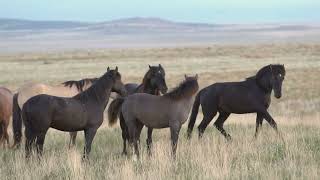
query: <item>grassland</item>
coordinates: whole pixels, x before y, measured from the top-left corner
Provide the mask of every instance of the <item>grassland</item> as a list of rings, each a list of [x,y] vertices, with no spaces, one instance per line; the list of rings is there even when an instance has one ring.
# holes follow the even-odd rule
[[[286,64],[287,74],[283,86],[283,96],[280,100],[273,98],[270,112],[274,116],[285,139],[284,144],[265,122],[260,136],[257,140],[253,140],[255,115],[231,115],[226,124],[226,129],[233,137],[233,142],[227,143],[214,127],[209,126],[202,141],[198,141],[195,130],[194,136],[190,142],[185,139],[185,126],[180,136],[176,162],[170,158],[169,130],[156,130],[154,134],[153,157],[148,157],[145,150],[145,131],[141,138],[142,158],[138,161],[133,161],[131,157],[124,157],[120,155],[122,142],[119,127],[110,128],[105,124],[100,128],[95,139],[89,165],[80,161],[83,144],[82,137],[78,138],[77,147],[71,150],[67,150],[68,135],[61,132],[50,130],[45,143],[45,155],[41,161],[34,159],[30,162],[25,162],[23,150],[14,151],[7,149],[0,149],[0,169],[1,179],[164,179],[168,178],[173,179],[320,179],[320,83],[319,79],[320,69],[320,44],[289,44],[231,45],[216,45],[205,47],[141,49],[96,50],[63,52],[14,54],[0,55],[0,84],[14,90],[29,81],[56,84],[67,80],[98,76],[105,72],[107,67],[119,66],[124,82],[140,82],[143,75],[148,68],[147,64],[162,64],[166,70],[166,79],[169,87],[173,87],[183,79],[183,74],[200,74],[199,85],[203,87],[218,81],[238,81],[252,75],[262,66],[272,63]],[[201,112],[197,121],[201,120]]]

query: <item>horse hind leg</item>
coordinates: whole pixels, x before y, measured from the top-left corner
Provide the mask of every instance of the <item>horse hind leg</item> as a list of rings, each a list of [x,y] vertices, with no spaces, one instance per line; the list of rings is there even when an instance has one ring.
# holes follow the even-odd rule
[[[25,133],[26,141],[25,146],[26,158],[29,158],[31,154],[32,150],[32,146],[36,138],[36,136],[34,132],[32,132],[31,127],[27,127],[26,125],[25,129]]]
[[[72,149],[70,148],[75,147],[76,142],[77,132],[69,132],[70,137],[69,144],[69,149]]]
[[[128,129],[125,123],[122,113],[120,113],[120,118],[119,116],[120,121],[120,125],[122,132],[123,146],[123,150],[122,154],[125,155],[127,155],[127,146],[126,148],[127,143],[126,143],[129,138]]]
[[[152,142],[152,136],[153,128],[148,128],[147,135],[147,140],[146,141],[148,154],[149,156],[153,155],[151,154]]]
[[[217,113],[216,107],[214,110],[209,109],[209,107],[207,106],[202,106],[203,115],[203,119],[198,127],[199,134],[199,138],[202,138],[204,132],[206,128],[212,120]]]
[[[0,145],[4,146],[5,144],[4,138],[5,140],[4,136],[5,137],[4,133],[5,135],[4,121],[2,120],[0,120]]]
[[[230,113],[223,112],[219,112],[219,116],[217,120],[215,121],[214,125],[224,136],[228,141],[231,140],[231,136],[224,130],[223,125],[227,118],[229,117]]]
[[[5,121],[4,125],[4,129],[3,133],[4,139],[6,141],[8,148],[10,144],[9,143],[9,136],[8,131],[9,121],[9,117],[7,121]]]
[[[45,138],[47,131],[48,130],[44,131],[40,133],[39,132],[36,138],[36,146],[39,159],[41,155],[42,157],[43,152],[43,146]]]

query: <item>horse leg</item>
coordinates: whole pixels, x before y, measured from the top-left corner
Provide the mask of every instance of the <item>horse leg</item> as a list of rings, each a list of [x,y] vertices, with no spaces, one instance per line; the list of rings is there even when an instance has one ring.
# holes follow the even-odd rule
[[[174,160],[176,156],[176,154],[177,146],[179,134],[181,127],[181,125],[177,125],[175,126],[171,126],[170,129],[171,137],[172,153]]]
[[[76,136],[77,138],[77,132],[69,132],[70,138],[69,145],[69,149],[70,149],[75,146]]]
[[[96,128],[90,128],[92,129],[88,129],[84,130],[85,138],[85,145],[84,150],[83,159],[87,159],[89,155],[90,151],[91,153],[91,148],[92,142],[97,130]]]
[[[206,105],[202,106],[203,115],[203,119],[198,127],[199,137],[200,138],[202,138],[204,132],[209,123],[210,123],[216,114],[217,112],[217,110],[215,110],[213,111],[208,108],[207,107],[209,106],[204,106]]]
[[[138,158],[139,156],[138,141],[137,136],[138,138],[137,131],[138,133],[137,121],[135,120],[131,120],[127,121],[128,132],[129,134],[129,142],[130,146],[133,146],[134,148],[134,153]]]
[[[146,139],[147,147],[147,151],[149,156],[153,155],[151,154],[152,142],[152,136],[153,128],[148,128],[147,135],[147,141]]]
[[[0,145],[4,146],[5,145],[4,136],[5,133],[4,128],[5,124],[4,126],[4,120],[0,120]]]
[[[259,129],[261,128],[263,120],[263,117],[261,113],[257,113],[256,120],[256,129],[254,137],[257,138],[259,134]]]
[[[214,125],[224,136],[228,141],[231,140],[231,136],[224,130],[223,125],[227,118],[229,117],[230,113],[223,112],[219,112],[219,116],[215,122]]]
[[[3,131],[4,138],[6,141],[8,148],[9,146],[9,136],[8,132],[9,120],[7,121],[5,121],[4,126],[4,133]]]
[[[127,150],[126,145],[127,145],[126,141],[129,139],[128,135],[129,136],[127,127],[124,120],[122,113],[121,112],[119,117],[120,121],[120,125],[122,132],[123,146],[123,150],[122,154],[125,155],[127,155]]]
[[[29,158],[32,150],[32,146],[35,140],[36,136],[34,133],[34,132],[31,131],[31,128],[26,126],[25,129],[25,133],[26,141],[25,146],[26,158]]]
[[[43,146],[45,138],[47,131],[48,130],[46,130],[42,132],[37,135],[36,143],[36,147],[38,155],[39,159],[41,155],[42,157],[43,151]]]

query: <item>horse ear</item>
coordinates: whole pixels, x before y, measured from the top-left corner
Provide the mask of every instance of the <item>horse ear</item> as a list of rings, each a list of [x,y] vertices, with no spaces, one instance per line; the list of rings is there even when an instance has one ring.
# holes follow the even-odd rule
[[[118,66],[116,66],[115,71],[118,72]]]
[[[159,68],[162,68],[161,64],[159,64]]]
[[[107,72],[110,71],[109,65],[107,68]]]
[[[150,64],[149,66],[148,64],[149,68],[150,70],[151,68]]]
[[[187,75],[186,74],[184,75],[185,79],[187,79]]]
[[[196,80],[198,80],[198,74],[196,74],[195,77]]]

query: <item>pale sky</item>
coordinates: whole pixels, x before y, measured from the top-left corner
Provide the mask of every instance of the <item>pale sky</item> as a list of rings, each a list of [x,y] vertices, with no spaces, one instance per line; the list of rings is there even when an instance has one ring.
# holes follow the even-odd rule
[[[122,18],[133,17],[157,17],[177,21],[195,22],[216,23],[241,23],[286,22],[320,22],[320,0],[0,0],[0,18],[19,18],[37,20],[63,20],[86,21],[105,21]]]

